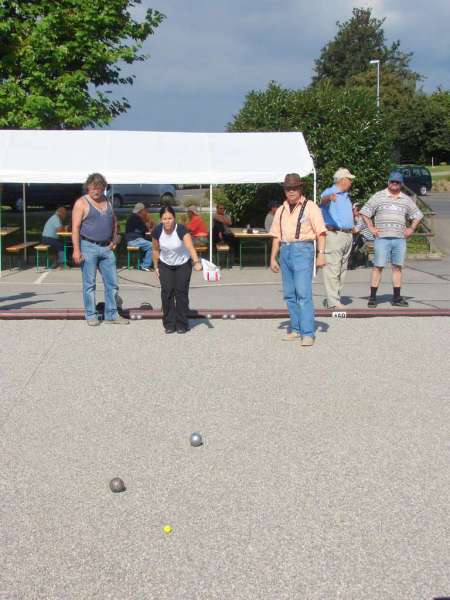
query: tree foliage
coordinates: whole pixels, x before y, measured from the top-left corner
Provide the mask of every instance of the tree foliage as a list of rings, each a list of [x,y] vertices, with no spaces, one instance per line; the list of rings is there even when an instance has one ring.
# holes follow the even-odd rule
[[[377,68],[369,63],[371,59],[380,59],[380,104],[384,120],[391,131],[394,141],[394,159],[399,162],[429,162],[432,156],[438,161],[450,159],[449,145],[450,141],[448,125],[448,91],[440,90],[430,95],[426,94],[417,86],[423,78],[409,67],[412,53],[405,53],[400,50],[400,42],[396,41],[388,47],[386,43],[384,28],[385,19],[378,19],[374,17],[370,8],[354,8],[350,19],[342,23],[337,23],[338,30],[334,39],[324,46],[316,63],[313,86],[325,82],[339,88],[350,88],[366,95],[376,102],[376,88]]]
[[[229,131],[302,131],[310,151],[313,155],[318,173],[318,190],[322,189],[331,184],[334,171],[342,165],[350,169],[357,175],[353,187],[353,197],[364,201],[379,187],[385,185],[387,175],[392,165],[392,139],[390,131],[377,111],[373,99],[363,91],[344,88],[336,89],[327,84],[314,86],[304,90],[286,89],[271,81],[266,90],[249,92],[243,106],[228,127]],[[234,217],[244,222],[252,215],[260,221],[268,200],[281,195],[280,186],[227,186],[227,192]],[[311,198],[311,181],[308,192]]]
[[[101,87],[133,83],[133,76],[122,74],[121,63],[130,64],[147,59],[141,52],[143,43],[161,23],[165,15],[150,8],[141,22],[132,17],[131,12],[142,0],[0,0],[0,128],[77,128],[108,124],[112,118],[126,111],[130,107],[126,98],[113,99]]]
[[[352,17],[343,23],[337,22],[338,31],[334,39],[327,43],[323,48],[319,57],[315,62],[315,75],[313,79],[314,83],[326,81],[336,86],[346,85],[353,76],[358,75],[368,70],[370,60],[377,59],[398,75],[409,78],[415,84],[419,79],[418,74],[410,70],[409,65],[413,53],[405,53],[400,50],[400,41],[396,41],[389,46],[386,45],[384,26],[385,19],[378,19],[373,16],[371,8],[353,8]]]

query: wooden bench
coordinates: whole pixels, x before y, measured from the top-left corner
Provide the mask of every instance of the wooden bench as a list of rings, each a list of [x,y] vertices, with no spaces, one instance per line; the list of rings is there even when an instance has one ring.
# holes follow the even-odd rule
[[[40,252],[45,253],[45,268],[48,269],[49,267],[49,255],[50,245],[41,243],[34,246],[34,249],[36,253],[36,271],[40,271],[40,262],[39,255],[40,257]]]
[[[197,244],[199,245],[194,245],[194,247],[199,256],[202,257],[202,254],[207,254],[208,250],[208,246],[205,244]]]
[[[9,262],[9,269],[13,268],[13,262],[12,260],[13,256],[18,256],[23,251],[28,248],[31,248],[39,244],[39,242],[30,241],[22,243],[13,245],[5,248],[5,251],[8,256]]]
[[[140,248],[135,246],[127,246],[127,269],[130,270],[131,266],[131,257],[133,254],[137,255],[137,269],[140,270],[141,263],[140,252]]]
[[[217,266],[221,267],[220,266],[220,254],[225,254],[226,256],[226,267],[228,270],[229,266],[229,258],[230,248],[229,244],[222,242],[218,242],[216,245],[216,258]]]

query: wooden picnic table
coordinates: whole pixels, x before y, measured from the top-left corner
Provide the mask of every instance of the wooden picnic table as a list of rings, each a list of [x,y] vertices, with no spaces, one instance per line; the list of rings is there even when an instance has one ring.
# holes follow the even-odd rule
[[[21,228],[17,227],[1,227],[0,230],[0,236],[2,237],[8,235],[17,231]]]
[[[21,228],[18,227],[0,227],[0,274],[1,274],[3,250],[2,243],[3,236],[4,237],[17,231]]]
[[[249,234],[246,228],[238,228],[230,228],[230,231],[239,242],[239,265],[242,270],[242,252],[244,248],[252,249],[264,247],[265,265],[267,268],[268,264],[268,249],[269,243],[272,237],[265,229],[259,228],[253,228]]]
[[[61,232],[57,232],[58,237],[63,239],[64,247],[63,252],[64,250],[64,263],[63,268],[66,269],[67,267],[67,252],[68,240],[72,238],[72,232],[70,231],[59,231]]]

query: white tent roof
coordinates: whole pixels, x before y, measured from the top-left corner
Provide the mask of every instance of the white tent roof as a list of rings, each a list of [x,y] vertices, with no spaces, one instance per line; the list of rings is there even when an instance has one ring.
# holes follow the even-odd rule
[[[204,183],[215,184],[238,183],[262,183],[281,182],[287,172],[298,172],[302,177],[313,172],[314,164],[301,132],[272,133],[190,133],[96,130],[0,130],[0,182],[39,183],[82,183],[90,172],[101,172],[110,183]]]

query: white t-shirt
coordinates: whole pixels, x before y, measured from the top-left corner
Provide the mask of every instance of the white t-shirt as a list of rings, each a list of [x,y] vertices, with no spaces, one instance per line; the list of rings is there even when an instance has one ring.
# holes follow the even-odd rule
[[[184,264],[190,259],[190,255],[183,241],[183,237],[188,232],[185,226],[181,224],[176,224],[175,228],[171,234],[167,234],[164,229],[161,223],[155,229],[152,235],[154,238],[158,240],[160,248],[160,260],[164,263],[170,266],[176,266]]]

